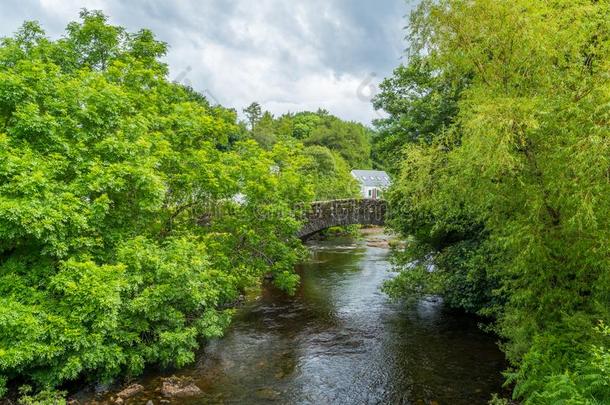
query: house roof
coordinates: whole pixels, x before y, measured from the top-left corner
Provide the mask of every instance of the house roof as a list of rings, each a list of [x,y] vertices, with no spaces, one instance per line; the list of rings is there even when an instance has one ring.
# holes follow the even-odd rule
[[[351,172],[352,176],[356,179],[363,185],[369,187],[388,187],[391,183],[391,179],[385,171],[371,170],[352,170]]]

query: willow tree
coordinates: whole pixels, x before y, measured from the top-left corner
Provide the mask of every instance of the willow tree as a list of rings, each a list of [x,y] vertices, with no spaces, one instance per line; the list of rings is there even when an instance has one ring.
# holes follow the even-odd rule
[[[534,403],[554,403],[564,400],[580,403],[610,401],[608,337],[603,325],[610,320],[610,140],[608,121],[610,117],[610,3],[587,0],[538,2],[479,0],[473,1],[443,0],[423,2],[412,16],[409,27],[413,54],[425,61],[435,76],[457,84],[467,78],[468,86],[460,94],[453,124],[436,132],[430,141],[409,143],[404,149],[399,179],[391,196],[397,213],[394,223],[404,231],[424,240],[439,231],[446,236],[442,245],[418,252],[422,262],[439,257],[435,248],[450,249],[478,224],[477,234],[485,240],[475,251],[463,252],[472,278],[461,281],[475,292],[482,287],[475,282],[491,281],[493,295],[498,298],[479,310],[496,318],[496,330],[504,340],[502,345],[513,367],[507,377],[516,384],[515,395]],[[396,293],[411,294],[452,288],[451,277],[439,277],[438,273],[406,269],[389,290]],[[451,272],[451,266],[444,266],[444,272]]]

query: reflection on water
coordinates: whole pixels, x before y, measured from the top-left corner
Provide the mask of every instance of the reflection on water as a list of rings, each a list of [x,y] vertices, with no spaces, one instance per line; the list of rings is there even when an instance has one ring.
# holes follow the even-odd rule
[[[501,371],[505,366],[502,355],[495,346],[493,337],[486,335],[477,328],[475,319],[445,310],[440,300],[422,301],[415,308],[392,302],[379,290],[383,281],[393,276],[387,258],[387,250],[366,246],[364,242],[335,240],[315,243],[311,247],[311,259],[301,266],[302,284],[296,296],[288,297],[271,289],[265,290],[261,298],[241,309],[226,336],[207,345],[195,366],[180,373],[192,377],[205,394],[199,397],[171,401],[186,404],[221,403],[255,404],[260,403],[365,404],[484,404],[493,392],[501,390]],[[144,383],[152,396],[161,376],[150,376]]]

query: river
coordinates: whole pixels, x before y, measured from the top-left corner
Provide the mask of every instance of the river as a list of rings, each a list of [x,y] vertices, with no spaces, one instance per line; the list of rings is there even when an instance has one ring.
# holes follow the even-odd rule
[[[268,403],[291,404],[485,404],[493,392],[501,391],[501,372],[506,365],[493,337],[481,331],[475,318],[444,308],[441,299],[424,300],[413,306],[390,301],[380,288],[384,281],[394,276],[388,263],[388,249],[368,246],[366,240],[335,239],[310,243],[310,258],[297,269],[303,278],[296,296],[289,297],[271,288],[264,289],[260,297],[239,309],[234,321],[224,337],[209,343],[200,353],[196,365],[173,374],[191,377],[203,392],[202,396],[170,400],[180,404],[258,404]],[[153,388],[159,386],[162,375],[150,375],[141,381],[148,390],[143,394],[159,403]]]

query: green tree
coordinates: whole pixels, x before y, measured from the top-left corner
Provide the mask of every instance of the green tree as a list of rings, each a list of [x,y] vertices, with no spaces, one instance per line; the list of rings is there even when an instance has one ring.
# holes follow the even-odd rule
[[[411,57],[406,65],[402,65],[395,69],[392,76],[384,80],[380,86],[380,92],[373,100],[374,108],[383,110],[388,114],[387,118],[378,119],[374,122],[376,129],[373,136],[372,157],[376,166],[396,174],[401,158],[402,147],[409,143],[423,142],[429,144],[453,124],[458,111],[459,96],[467,83],[467,79],[463,77],[454,78],[443,71],[436,71],[428,60],[415,54]]]
[[[321,124],[315,127],[304,140],[304,145],[316,145],[323,146],[341,155],[348,163],[353,168],[369,168],[371,164],[370,162],[371,148],[370,143],[371,131],[359,123],[342,121],[332,116],[328,116],[323,119]]]
[[[304,167],[305,173],[311,176],[315,191],[315,200],[326,200],[342,198],[353,198],[359,195],[359,185],[350,173],[350,169],[346,161],[338,154],[331,151],[327,148],[322,146],[314,145],[305,148],[303,153],[311,159],[309,164]]]
[[[444,0],[423,2],[411,18],[410,26],[413,51],[430,66],[433,77],[458,78],[469,86],[458,94],[455,117],[437,128],[431,140],[405,145],[397,185],[392,194],[398,227],[423,241],[441,231],[443,245],[424,244],[419,258],[430,257],[445,270],[437,273],[405,270],[390,289],[397,293],[415,294],[446,289],[465,267],[473,293],[491,288],[491,299],[481,312],[496,317],[495,329],[503,339],[503,347],[512,366],[508,381],[515,383],[514,395],[530,403],[609,403],[607,375],[600,373],[609,341],[594,332],[597,321],[610,319],[610,265],[606,242],[610,237],[607,123],[609,100],[607,70],[610,62],[609,3],[592,1],[513,2]],[[446,249],[458,250],[456,271],[452,275],[443,260]],[[400,91],[395,97],[412,104]],[[462,244],[479,240],[473,248]],[[584,367],[594,357],[596,366]],[[429,106],[436,110],[434,99]]]
[[[300,223],[292,205],[313,198],[309,177],[301,175],[309,161],[298,144],[277,143],[267,151],[251,140],[239,141],[241,131],[235,111],[210,105],[202,95],[167,80],[167,68],[159,59],[167,48],[146,29],[133,35],[109,24],[101,12],[83,10],[80,21],[69,24],[64,38],[51,42],[36,23],[25,23],[14,37],[3,39],[0,48],[0,394],[17,382],[32,384],[40,394],[25,392],[24,402],[56,397],[50,389],[77,378],[107,381],[121,374],[138,375],[149,364],[180,366],[192,361],[201,339],[221,335],[231,316],[230,306],[245,288],[259,284],[265,274],[272,273],[277,286],[292,292],[299,278],[292,271],[303,250],[295,235]]]
[[[262,108],[258,102],[254,102],[250,104],[250,105],[243,109],[243,111],[246,115],[248,121],[250,125],[250,130],[254,130],[255,126],[261,118],[262,114]]]
[[[314,129],[321,125],[323,119],[320,115],[307,112],[305,113],[299,113],[295,115],[292,119],[292,136],[297,139],[303,140],[309,137]]]
[[[371,148],[370,141],[371,131],[360,123],[347,122],[329,114],[326,110],[319,109],[316,113],[307,111],[296,113],[287,113],[276,118],[270,112],[264,112],[251,131],[251,137],[265,149],[270,149],[279,142],[305,145],[304,152],[309,159],[309,163],[304,166],[303,175],[311,179],[315,189],[315,199],[349,198],[358,196],[358,187],[350,172],[353,168],[366,168],[371,166],[370,158]]]
[[[110,61],[118,56],[121,52],[120,46],[124,39],[125,31],[120,27],[112,26],[107,23],[107,17],[100,11],[91,11],[84,9],[79,13],[83,23],[73,22],[66,27],[68,44],[78,67],[86,66],[93,69],[104,70]],[[161,48],[157,54],[161,55],[165,53],[165,48],[162,43],[156,42],[157,46]],[[138,36],[134,36],[132,44],[140,42]],[[149,43],[153,39],[149,34]]]
[[[271,149],[274,144],[278,142],[278,137],[276,133],[276,123],[272,114],[267,111],[265,111],[262,115],[257,121],[252,131],[252,136],[255,141],[265,149]]]
[[[325,110],[320,109],[316,112],[303,111],[295,114],[289,113],[285,114],[275,119],[269,112],[265,112],[257,121],[252,132],[255,139],[266,148],[278,141],[300,140],[305,146],[322,146],[340,155],[348,164],[352,168],[370,168],[371,143],[372,131],[363,125],[355,122],[344,121],[330,114]]]

